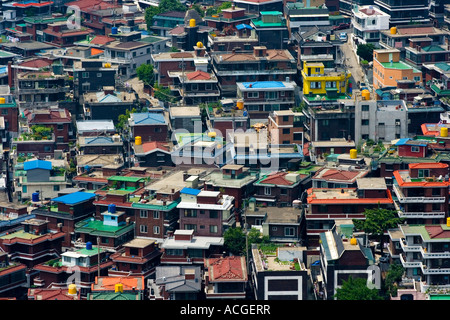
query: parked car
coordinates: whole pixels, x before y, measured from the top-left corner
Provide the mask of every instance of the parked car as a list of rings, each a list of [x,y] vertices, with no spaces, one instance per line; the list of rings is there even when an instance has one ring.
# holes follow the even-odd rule
[[[350,28],[350,24],[348,23],[340,23],[340,24],[333,27],[333,30],[342,30]]]
[[[348,38],[347,33],[345,32],[341,32],[339,35],[339,39],[342,41],[346,42]]]

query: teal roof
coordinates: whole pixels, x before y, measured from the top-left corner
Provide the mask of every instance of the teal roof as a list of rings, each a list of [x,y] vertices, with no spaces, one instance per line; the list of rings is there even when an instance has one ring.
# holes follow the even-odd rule
[[[426,52],[439,51],[446,51],[443,48],[437,45],[432,45],[424,47],[421,49]]]
[[[278,11],[261,11],[260,14],[263,15],[281,15],[282,13]]]
[[[436,63],[435,66],[444,71],[450,71],[450,65],[449,63],[439,62],[440,63]]]
[[[125,300],[129,301],[134,300],[140,300],[139,295],[140,294],[134,293],[120,292],[114,293],[116,292],[96,292],[92,293],[88,293],[87,298],[87,300]]]

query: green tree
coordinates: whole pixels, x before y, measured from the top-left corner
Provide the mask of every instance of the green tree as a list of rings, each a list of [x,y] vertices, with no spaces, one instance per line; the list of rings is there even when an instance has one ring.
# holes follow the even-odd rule
[[[245,234],[241,228],[228,228],[224,233],[224,245],[227,250],[234,255],[243,255],[245,252],[246,245]]]
[[[402,223],[403,219],[397,217],[396,211],[382,208],[376,208],[374,209],[365,209],[364,213],[365,219],[361,220],[357,219],[353,219],[354,226],[358,230],[362,230],[368,234],[379,237],[380,241],[380,248],[384,248],[384,232],[391,228],[394,228],[398,226],[398,224]]]
[[[161,0],[158,6],[157,7],[151,6],[147,7],[145,10],[145,20],[147,25],[147,29],[150,29],[153,24],[153,17],[156,15],[170,11],[186,11],[187,7],[178,0]]]
[[[370,289],[367,285],[367,280],[363,278],[359,278],[353,279],[350,275],[348,280],[343,282],[341,287],[336,290],[335,298],[338,300],[383,300],[383,297],[379,295],[379,290],[374,288],[375,289]]]
[[[143,81],[145,83],[143,84],[149,85],[153,83],[154,81],[154,69],[153,65],[149,64],[141,64],[136,70],[139,80]]]
[[[222,10],[226,9],[231,8],[232,4],[231,0],[226,2],[224,2],[220,5],[216,7],[211,7],[207,9],[206,14],[208,16],[209,16],[221,13]]]
[[[160,12],[160,7],[150,6],[145,9],[145,14],[144,16],[148,31],[153,25],[153,18],[154,16],[159,14]]]
[[[154,91],[154,97],[159,100],[165,102],[173,103],[177,101],[177,99],[173,96],[169,87],[165,87],[155,83],[153,87]]]
[[[393,296],[397,296],[397,286],[400,281],[401,281],[404,274],[405,270],[401,264],[395,263],[390,264],[390,265],[385,277],[384,283],[384,287],[386,292],[386,294]]]
[[[205,12],[202,7],[203,6],[201,6],[198,4],[193,4],[191,7],[191,9],[193,9],[197,11],[201,17],[204,17],[205,13]]]
[[[269,236],[265,235],[262,235],[260,231],[259,230],[255,228],[251,228],[249,232],[248,233],[248,241],[250,248],[251,246],[251,244],[259,244],[264,243],[262,244],[270,243],[270,241]]]
[[[357,55],[363,59],[369,62],[373,61],[373,55],[374,45],[369,43],[370,44],[359,44],[357,48]]]

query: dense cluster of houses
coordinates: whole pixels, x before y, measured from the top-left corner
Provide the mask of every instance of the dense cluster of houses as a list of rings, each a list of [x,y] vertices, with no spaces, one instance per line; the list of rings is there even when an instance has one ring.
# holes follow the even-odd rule
[[[443,1],[415,1],[414,10],[401,10],[410,5],[396,0],[348,1],[233,0],[218,13],[208,14],[206,9],[223,4],[218,1],[202,1],[196,9],[188,3],[185,11],[162,11],[146,22],[145,7],[159,5],[158,1],[79,0],[74,2],[3,1],[0,26],[0,299],[41,300],[201,300],[210,299],[259,300],[331,300],[349,276],[382,283],[389,264],[400,264],[405,270],[393,300],[444,299],[450,290],[450,224],[449,209],[450,93],[449,6]],[[384,246],[355,226],[354,220],[364,220],[367,208],[393,210],[403,223],[384,232]],[[225,237],[233,229],[259,232],[269,243],[247,243],[242,254],[232,254]],[[153,65],[153,83],[141,81],[137,75],[140,65]],[[373,44],[373,61],[369,63],[356,54],[359,45]]]

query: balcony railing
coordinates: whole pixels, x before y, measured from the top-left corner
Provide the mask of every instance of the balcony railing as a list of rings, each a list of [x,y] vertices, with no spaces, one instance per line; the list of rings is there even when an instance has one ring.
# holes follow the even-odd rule
[[[418,261],[412,261],[414,262],[408,261],[405,259],[407,258],[402,255],[399,256],[399,257],[403,267],[406,268],[417,268],[422,267],[422,262]]]
[[[400,218],[445,218],[445,212],[408,212],[398,211],[398,214]]]
[[[403,192],[401,191],[397,185],[393,185],[393,189],[400,203],[421,203],[425,202],[430,203],[445,203],[445,197],[427,197],[423,196],[415,197],[408,197],[404,196]]]

